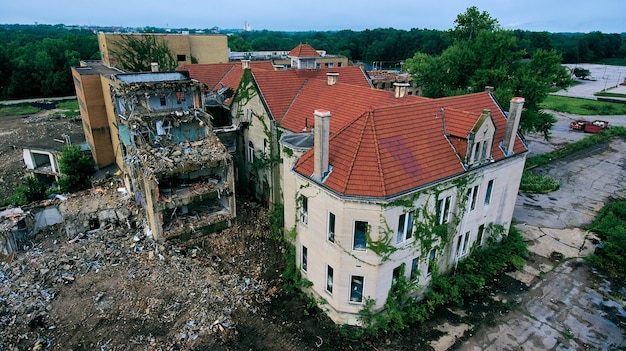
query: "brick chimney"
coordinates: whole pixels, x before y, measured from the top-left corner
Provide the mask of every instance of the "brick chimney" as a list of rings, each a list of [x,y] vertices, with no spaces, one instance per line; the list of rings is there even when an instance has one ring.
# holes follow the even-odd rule
[[[249,69],[250,67],[250,60],[241,60],[242,65],[242,69]]]
[[[332,72],[328,72],[330,73],[327,73],[327,82],[329,86],[336,84],[338,79],[339,73]]]
[[[401,98],[405,96],[407,92],[407,88],[411,85],[408,83],[403,83],[395,82],[394,84],[393,82],[395,93],[395,98]]]
[[[330,111],[324,110],[315,110],[314,113],[315,122],[314,127],[314,172],[313,176],[320,181],[328,174],[329,168],[329,127],[331,114]]]
[[[151,71],[154,72],[159,72],[159,64],[156,62],[151,62]]]
[[[517,133],[525,100],[524,98],[520,97],[515,97],[511,99],[510,104],[509,113],[507,118],[507,122],[503,144],[504,151],[508,155],[512,154]]]

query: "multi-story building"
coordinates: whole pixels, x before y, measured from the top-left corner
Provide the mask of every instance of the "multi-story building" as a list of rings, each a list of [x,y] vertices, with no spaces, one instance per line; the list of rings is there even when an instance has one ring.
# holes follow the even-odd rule
[[[114,163],[121,169],[127,190],[144,209],[144,226],[147,233],[157,240],[215,230],[228,226],[236,215],[234,189],[234,169],[231,155],[212,129],[212,117],[204,109],[204,84],[190,78],[188,72],[156,72],[124,73],[92,62],[73,68],[73,73],[86,135],[95,134],[94,130],[101,131],[100,139],[90,138],[94,157],[101,167]]]
[[[165,42],[176,60],[179,64],[202,63],[224,63],[228,62],[228,47],[226,35],[200,35],[178,34],[129,34],[107,33],[99,32],[98,39],[102,62],[106,66],[115,67],[117,63],[113,52],[119,49],[119,44],[123,39],[124,36],[133,36],[138,37],[144,35],[153,35],[159,40]]]
[[[331,318],[338,323],[358,324],[358,313],[368,299],[374,299],[374,310],[382,309],[393,282],[402,272],[419,286],[418,294],[427,287],[433,270],[448,271],[474,248],[483,245],[491,234],[494,224],[509,229],[527,149],[516,133],[524,99],[513,99],[508,119],[491,94],[485,92],[443,99],[406,99],[404,104],[379,107],[360,104],[349,106],[357,116],[346,123],[342,120],[346,107],[320,102],[311,117],[315,119],[313,135],[293,134],[282,137],[285,231],[295,232],[296,260],[304,278],[313,283],[309,291],[328,302],[325,306]],[[333,127],[336,118],[342,127]]]

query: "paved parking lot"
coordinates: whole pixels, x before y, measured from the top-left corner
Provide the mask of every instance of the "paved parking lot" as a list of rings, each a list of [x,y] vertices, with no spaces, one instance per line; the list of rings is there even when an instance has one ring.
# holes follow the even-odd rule
[[[626,350],[626,310],[626,291],[611,292],[610,283],[595,271],[581,258],[594,251],[593,234],[585,231],[584,226],[592,220],[609,197],[626,197],[626,141],[619,139],[583,153],[537,168],[536,171],[556,177],[561,181],[561,189],[549,194],[519,195],[514,215],[516,225],[528,242],[530,251],[537,255],[520,271],[512,275],[529,286],[529,290],[520,295],[518,304],[507,314],[502,316],[492,327],[483,327],[456,349],[465,351],[498,350]],[[549,143],[539,137],[530,138],[531,152],[542,153],[586,135],[565,129],[573,115],[560,114],[554,132],[555,138]],[[626,116],[614,117],[614,124],[626,125]],[[554,252],[565,256],[565,261],[554,261]]]
[[[591,72],[591,76],[593,80],[578,80],[581,84],[573,86],[565,90],[557,92],[556,95],[570,96],[574,97],[595,98],[594,94],[604,90],[613,92],[626,94],[626,86],[619,85],[624,82],[624,78],[626,78],[626,66],[615,66],[595,64],[567,64],[566,66],[573,70],[576,67],[587,69]]]

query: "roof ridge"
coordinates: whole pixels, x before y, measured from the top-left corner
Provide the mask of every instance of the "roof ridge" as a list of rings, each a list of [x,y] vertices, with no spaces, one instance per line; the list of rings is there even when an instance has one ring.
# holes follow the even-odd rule
[[[373,110],[368,113],[370,117],[367,119],[371,119],[371,126],[373,134],[374,144],[376,156],[376,160],[378,165],[379,175],[381,180],[383,196],[387,196],[386,184],[385,180],[385,176],[382,163],[380,151],[380,147],[376,130],[376,125],[374,116],[374,112]]]
[[[258,91],[258,95],[263,105],[267,110],[269,114],[268,117],[273,120],[273,114],[270,107],[265,98],[265,94],[263,92],[261,87],[257,82],[256,76],[254,71],[250,70],[250,73],[252,78],[252,82],[256,87]]]
[[[347,190],[348,184],[350,184],[350,179],[352,176],[352,171],[354,168],[355,163],[362,145],[362,141],[365,130],[367,126],[367,117],[371,111],[367,111],[357,118],[351,123],[347,124],[349,125],[353,124],[365,116],[366,121],[363,125],[359,134],[358,142],[357,147],[352,157],[352,159],[348,168],[348,174],[347,179],[343,187],[342,191],[344,194]],[[340,133],[336,133],[335,136],[336,136]]]
[[[295,103],[297,99],[308,82],[308,79],[304,79],[303,83],[300,86],[298,90],[291,101],[284,114],[281,118],[279,122],[282,123],[284,119],[288,114],[290,110]]]

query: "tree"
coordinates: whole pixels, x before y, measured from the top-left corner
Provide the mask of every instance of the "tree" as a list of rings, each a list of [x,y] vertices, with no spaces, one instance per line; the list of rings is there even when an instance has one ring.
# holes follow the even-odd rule
[[[59,170],[62,175],[58,182],[59,190],[62,192],[72,192],[82,190],[88,188],[90,185],[90,177],[94,170],[95,163],[91,155],[83,153],[78,145],[66,145],[63,150],[59,160]]]
[[[480,12],[476,6],[472,6],[467,9],[465,13],[457,15],[457,17],[454,22],[456,27],[452,31],[454,37],[458,40],[471,40],[477,37],[479,32],[486,31],[493,31],[499,28],[499,24],[497,20],[492,18],[486,11]]]
[[[132,72],[141,72],[150,71],[152,62],[158,63],[160,69],[164,71],[172,71],[176,69],[177,63],[166,42],[162,40],[158,40],[156,35],[144,35],[122,34],[120,39],[110,51],[112,58],[116,61],[119,68]]]
[[[561,65],[561,57],[555,50],[535,49],[532,55],[521,49],[513,32],[500,29],[497,24],[497,20],[493,19],[485,12],[480,13],[474,6],[456,19],[455,42],[436,57],[417,52],[412,58],[406,60],[405,67],[412,74],[415,81],[423,87],[424,96],[439,97],[463,94],[471,92],[481,91],[487,86],[495,87],[494,93],[499,101],[506,102],[515,96],[523,96],[526,102],[520,126],[523,131],[539,131],[549,138],[549,131],[555,120],[551,115],[540,112],[539,105],[547,95],[553,85],[567,86],[571,81],[566,71]]]

